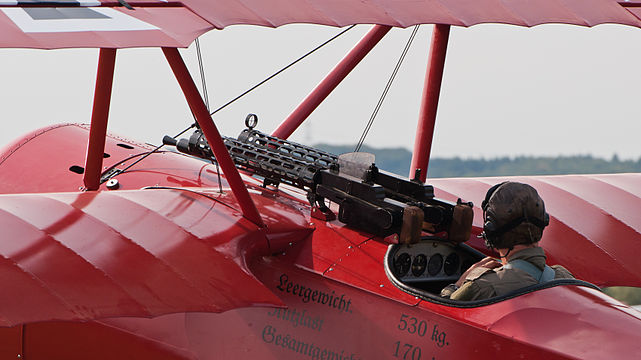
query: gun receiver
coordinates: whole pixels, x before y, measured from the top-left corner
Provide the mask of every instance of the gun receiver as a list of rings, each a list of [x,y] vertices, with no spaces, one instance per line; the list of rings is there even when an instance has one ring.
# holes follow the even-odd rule
[[[451,240],[466,241],[471,227],[471,203],[452,203],[435,198],[433,188],[418,181],[405,179],[397,175],[379,170],[372,162],[361,172],[348,169],[349,165],[339,164],[339,156],[262,133],[250,127],[242,131],[238,138],[223,137],[224,142],[237,168],[250,172],[263,178],[263,186],[287,184],[307,191],[309,201],[317,215],[319,210],[326,218],[333,218],[334,214],[325,204],[325,198],[339,205],[338,220],[350,226],[383,237],[398,233],[404,242],[417,241],[415,234],[422,229],[434,233],[446,232]],[[196,130],[188,139],[177,140],[166,136],[162,143],[175,146],[179,151],[207,160],[216,161],[210,148],[200,130]],[[468,227],[467,231],[463,230],[463,239],[452,239],[452,223],[461,226],[461,222],[454,218],[457,206],[469,208],[464,226]],[[410,222],[418,225],[419,229],[405,229]],[[459,235],[460,229],[453,232]],[[412,221],[408,220],[411,213]]]

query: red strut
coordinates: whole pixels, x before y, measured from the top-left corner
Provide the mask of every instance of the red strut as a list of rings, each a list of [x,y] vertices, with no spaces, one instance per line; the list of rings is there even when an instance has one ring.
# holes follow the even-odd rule
[[[243,215],[249,220],[260,227],[265,226],[256,207],[245,186],[212,119],[200,94],[181,56],[176,48],[167,48],[163,47],[162,50],[184,94],[190,108],[195,117],[221,168],[226,177],[228,183],[241,208]]]
[[[419,179],[425,183],[427,173],[432,143],[444,67],[450,29],[450,25],[436,24],[433,31],[429,53],[428,69],[426,73],[419,118],[416,133],[411,167],[409,177],[414,179],[417,169],[421,169]]]
[[[116,49],[112,49],[100,48],[93,107],[89,136],[83,181],[86,190],[98,190],[101,176],[109,111],[112,88],[116,54]]]
[[[288,138],[321,103],[340,83],[372,49],[384,36],[392,28],[389,26],[379,25],[375,25],[360,41],[303,101],[279,126],[271,135],[283,139]]]

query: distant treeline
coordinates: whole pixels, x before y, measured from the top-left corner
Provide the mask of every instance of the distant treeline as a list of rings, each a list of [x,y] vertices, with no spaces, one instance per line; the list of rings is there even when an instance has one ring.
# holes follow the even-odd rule
[[[428,176],[432,178],[451,177],[509,176],[514,175],[540,175],[573,174],[619,173],[628,172],[641,172],[641,160],[619,160],[615,154],[612,159],[607,160],[586,155],[579,155],[575,156],[541,157],[520,156],[513,158],[505,157],[489,159],[434,158],[430,160]],[[387,148],[379,149],[363,146],[361,151],[373,153],[376,157],[376,165],[380,168],[400,175],[407,176],[409,171],[411,159],[411,152],[403,148]],[[340,154],[354,151],[354,146],[319,144],[316,147],[334,154]]]

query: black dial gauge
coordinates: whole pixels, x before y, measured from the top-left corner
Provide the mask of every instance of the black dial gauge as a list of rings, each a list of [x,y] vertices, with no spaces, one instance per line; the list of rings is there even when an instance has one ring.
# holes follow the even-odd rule
[[[412,265],[412,273],[417,277],[422,275],[425,271],[427,263],[427,259],[425,255],[424,254],[420,254],[415,257],[413,262]]]
[[[436,254],[432,256],[431,255],[428,265],[428,274],[432,276],[436,275],[440,272],[443,265],[443,256],[440,254]]]
[[[450,276],[456,273],[457,273],[458,270],[460,266],[460,259],[457,253],[452,253],[445,258],[444,269],[446,275]]]
[[[406,253],[402,253],[395,259],[394,264],[394,273],[399,277],[405,276],[408,272],[410,268],[411,264],[411,260],[410,255]]]

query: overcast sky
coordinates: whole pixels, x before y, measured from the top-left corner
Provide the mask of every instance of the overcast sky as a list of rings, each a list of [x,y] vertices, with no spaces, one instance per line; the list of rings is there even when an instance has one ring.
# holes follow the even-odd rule
[[[564,155],[587,154],[608,158],[617,153],[621,159],[641,157],[639,109],[641,74],[635,66],[641,62],[641,29],[603,24],[592,29],[563,25],[549,25],[526,28],[503,25],[480,25],[469,28],[452,28],[437,120],[433,156],[469,158],[524,155]],[[0,145],[39,127],[60,122],[90,122],[98,50],[24,50],[0,49],[0,116],[3,124]],[[291,25],[276,29],[247,26],[234,26],[221,31],[212,31],[201,38],[209,96],[214,108],[232,98],[339,31],[335,28],[309,25]],[[109,128],[114,133],[157,144],[164,134],[175,134],[192,122],[185,100],[159,48],[118,50]],[[411,32],[412,28],[392,30],[386,37],[292,137],[294,141],[309,143],[353,144],[358,140]],[[223,135],[237,136],[247,112],[259,115],[259,129],[270,133],[371,27],[362,24],[317,53],[214,117]],[[371,146],[412,148],[432,26],[423,25],[365,142]],[[200,87],[195,51],[191,48],[182,52]]]

